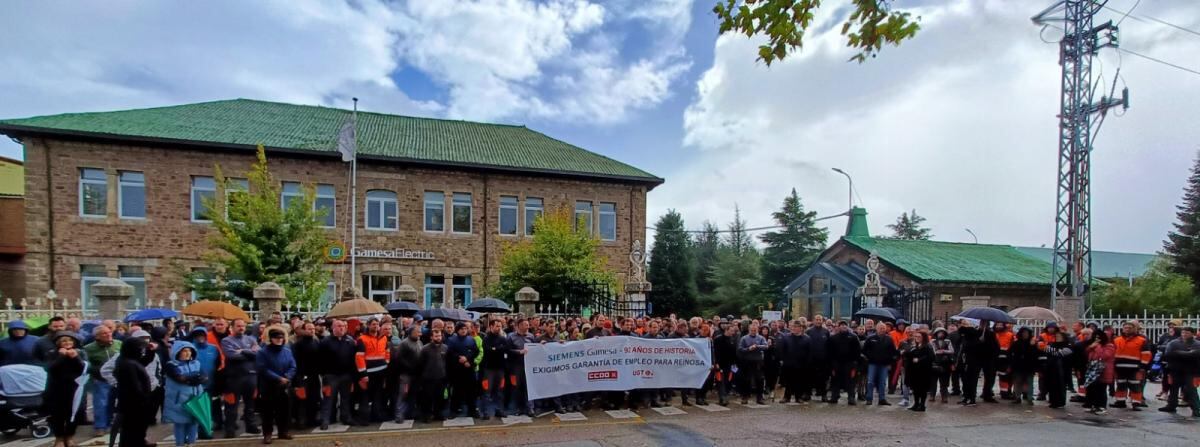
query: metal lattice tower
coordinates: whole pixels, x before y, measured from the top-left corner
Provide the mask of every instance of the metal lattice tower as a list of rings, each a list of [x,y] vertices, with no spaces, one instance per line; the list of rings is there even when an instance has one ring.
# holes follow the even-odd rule
[[[1091,272],[1090,156],[1093,139],[1092,117],[1116,106],[1128,106],[1128,92],[1123,90],[1121,99],[1102,97],[1098,103],[1093,102],[1096,83],[1092,71],[1092,60],[1100,48],[1118,46],[1117,29],[1111,21],[1098,26],[1093,26],[1094,16],[1108,0],[1061,0],[1032,18],[1035,24],[1049,26],[1053,23],[1061,23],[1064,35],[1059,44],[1060,50],[1061,82],[1059,124],[1059,147],[1057,185],[1056,227],[1052,275],[1053,281],[1052,304],[1057,310],[1059,298],[1080,298],[1082,311],[1088,304],[1087,296],[1092,279]]]

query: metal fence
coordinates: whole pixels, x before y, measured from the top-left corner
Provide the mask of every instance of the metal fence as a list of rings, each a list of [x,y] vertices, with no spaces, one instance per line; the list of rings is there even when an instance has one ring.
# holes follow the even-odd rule
[[[1142,333],[1152,342],[1156,342],[1160,336],[1166,333],[1168,324],[1171,320],[1180,319],[1183,325],[1195,327],[1200,326],[1200,315],[1191,315],[1181,316],[1158,314],[1153,314],[1146,312],[1140,315],[1121,315],[1110,312],[1103,314],[1087,314],[1080,320],[1085,323],[1096,322],[1101,327],[1112,326],[1118,334],[1123,324],[1131,320],[1137,320],[1141,327]],[[1035,328],[1043,328],[1048,320],[1018,319],[1017,326],[1027,326]]]

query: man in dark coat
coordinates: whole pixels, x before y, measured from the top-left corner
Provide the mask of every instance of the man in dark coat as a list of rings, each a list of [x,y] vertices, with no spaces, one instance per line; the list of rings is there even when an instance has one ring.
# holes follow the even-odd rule
[[[458,322],[455,327],[455,335],[450,337],[446,343],[447,351],[447,378],[451,388],[450,415],[456,418],[464,405],[468,408],[465,417],[478,417],[476,403],[478,385],[475,379],[476,358],[479,353],[479,348],[474,338],[468,334],[468,325],[463,322]]]
[[[353,425],[351,394],[353,383],[359,379],[356,365],[357,343],[347,332],[347,324],[345,320],[334,319],[331,324],[331,335],[322,340],[318,347],[318,355],[321,360],[322,388],[321,422],[320,429],[326,431],[333,416],[335,404],[338,408],[339,420],[346,425]]]
[[[141,360],[147,356],[147,342],[140,338],[129,338],[122,344],[121,355],[117,357],[113,375],[117,383],[117,402],[120,419],[120,447],[147,447],[146,439],[147,427],[154,416],[152,407],[144,404],[147,396],[152,392],[150,379]]]
[[[483,356],[480,366],[483,377],[481,384],[486,397],[482,419],[486,420],[494,415],[500,418],[507,417],[504,411],[503,386],[505,380],[506,356],[509,349],[508,341],[502,331],[503,323],[502,319],[492,319],[489,324],[487,332],[482,341],[483,347]]]
[[[827,350],[828,339],[830,335],[829,331],[824,327],[824,318],[819,315],[814,318],[814,325],[806,331],[811,343],[810,360],[807,370],[807,381],[806,388],[800,397],[805,401],[809,401],[811,397],[811,391],[814,387],[822,402],[827,402],[826,392],[831,368],[829,362]]]
[[[0,366],[19,364],[35,364],[34,352],[38,343],[38,339],[28,335],[28,327],[22,320],[14,320],[8,323],[8,337],[0,341]]]
[[[791,402],[793,395],[798,402],[805,389],[805,382],[802,369],[810,362],[811,344],[809,337],[803,331],[803,326],[799,320],[792,320],[789,331],[780,335],[775,345],[778,357],[781,361],[782,367],[782,375],[784,388],[783,403]]]
[[[733,368],[737,363],[738,357],[739,331],[737,325],[730,324],[725,327],[724,333],[716,337],[713,342],[714,346],[714,362],[717,369],[717,374],[719,405],[723,406],[728,405],[728,397],[733,388]]]
[[[295,379],[292,384],[297,401],[292,407],[293,416],[298,427],[307,427],[313,425],[318,421],[320,404],[320,367],[322,360],[319,356],[319,341],[314,337],[315,329],[314,323],[305,322],[296,326],[295,338],[291,347],[297,368]]]
[[[834,404],[838,402],[841,390],[848,394],[848,405],[856,405],[856,395],[853,377],[860,354],[860,343],[857,335],[852,332],[845,321],[839,321],[836,327],[836,333],[829,338],[827,349],[833,370],[832,385],[832,396],[829,402]]]
[[[1175,412],[1178,400],[1178,393],[1182,390],[1185,399],[1191,407],[1193,417],[1200,418],[1200,400],[1198,400],[1195,380],[1200,371],[1200,343],[1195,338],[1195,328],[1185,327],[1181,329],[1179,338],[1168,343],[1164,356],[1171,365],[1172,383],[1177,385],[1170,388],[1167,406],[1159,409],[1164,412]]]

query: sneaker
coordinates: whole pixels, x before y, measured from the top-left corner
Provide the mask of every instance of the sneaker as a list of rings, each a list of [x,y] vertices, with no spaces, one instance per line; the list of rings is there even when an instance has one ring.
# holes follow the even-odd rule
[[[977,405],[976,401],[974,400],[968,400],[964,405],[968,407],[973,407]]]
[[[1097,409],[1093,411],[1093,414],[1098,415],[1106,415],[1107,413],[1108,412],[1104,409]]]
[[[908,407],[910,406],[910,402],[906,399],[902,399],[899,404],[902,407]]]

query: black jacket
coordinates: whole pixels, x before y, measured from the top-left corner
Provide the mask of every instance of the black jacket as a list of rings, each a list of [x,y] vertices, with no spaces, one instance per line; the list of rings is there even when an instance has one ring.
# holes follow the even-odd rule
[[[121,355],[117,357],[114,372],[114,376],[117,382],[117,396],[118,408],[124,418],[149,422],[153,412],[153,406],[145,404],[148,396],[152,393],[149,376],[140,360],[146,356],[147,343],[141,339],[137,338],[129,338],[122,343]]]
[[[893,341],[889,336],[876,334],[868,337],[862,348],[862,354],[870,364],[879,365],[893,365],[898,358],[900,354]]]
[[[318,346],[318,354],[321,360],[322,366],[320,370],[322,374],[345,375],[359,375],[355,361],[357,350],[357,342],[348,335],[338,338],[331,335],[322,340]]]
[[[297,367],[296,382],[300,382],[306,380],[316,380],[320,370],[322,361],[319,355],[319,343],[315,337],[300,337],[292,344],[291,348]]]
[[[780,336],[776,344],[777,356],[781,361],[783,367],[788,368],[797,368],[805,366],[809,363],[811,354],[811,342],[809,337],[803,333],[799,334],[790,333]]]
[[[856,334],[847,331],[832,335],[826,343],[829,361],[843,365],[856,363],[861,356],[862,346]]]
[[[934,353],[929,343],[916,347],[912,347],[906,350],[903,355],[906,381],[910,387],[920,390],[928,389],[933,371]]]
[[[487,333],[483,338],[482,342],[483,348],[483,356],[480,367],[484,369],[500,370],[504,370],[506,366],[506,359],[505,355],[509,349],[509,345],[506,337],[501,334],[497,334]]]
[[[811,345],[811,351],[810,358],[812,363],[823,363],[828,361],[827,343],[831,333],[823,327],[814,327],[807,330],[806,333],[810,339]]]
[[[1168,343],[1164,356],[1171,365],[1171,373],[1179,377],[1193,376],[1200,372],[1200,341],[1193,340],[1192,344],[1187,344],[1181,338],[1172,341]]]
[[[737,350],[739,339],[737,335],[730,337],[723,334],[716,337],[713,342],[715,356],[714,358],[717,365],[724,369],[729,368],[737,363]]]
[[[1034,373],[1038,367],[1038,357],[1045,354],[1039,352],[1036,344],[1031,344],[1029,340],[1022,340],[1018,339],[1014,340],[1009,349],[1010,365],[1013,373],[1028,374]]]
[[[435,344],[431,342],[423,347],[419,356],[421,366],[420,373],[420,379],[424,381],[438,381],[447,379],[447,346],[443,343]]]

